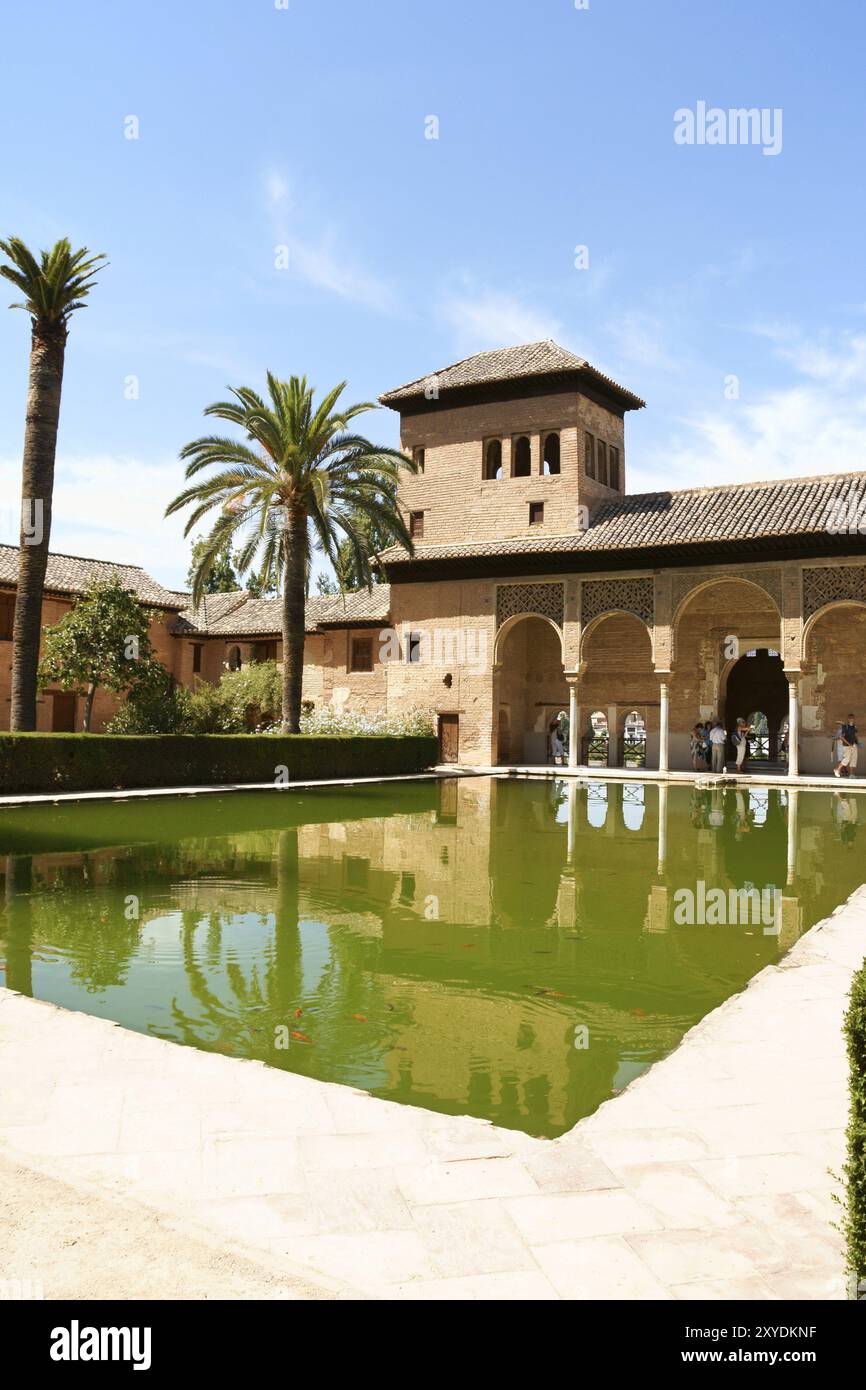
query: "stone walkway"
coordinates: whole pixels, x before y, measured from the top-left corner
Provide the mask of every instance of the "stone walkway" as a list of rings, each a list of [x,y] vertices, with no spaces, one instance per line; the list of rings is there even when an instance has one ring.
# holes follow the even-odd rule
[[[124,1296],[136,1296],[137,1233],[148,1213],[154,1233],[167,1227],[183,1240],[154,1241],[140,1291],[165,1288],[164,1297],[201,1296],[203,1248],[231,1255],[234,1285],[249,1270],[248,1296],[280,1280],[287,1296],[364,1297],[378,1299],[823,1299],[844,1297],[843,1255],[832,1197],[841,1168],[847,1100],[846,1060],[840,1026],[850,979],[866,951],[866,887],[694,1029],[674,1053],[558,1141],[538,1140],[470,1118],[452,1118],[371,1098],[364,1093],[134,1034],[110,1023],[0,990],[0,1157],[26,1171],[20,1182],[59,1181],[83,1197],[79,1220],[50,1196],[46,1213],[67,1239],[87,1242],[88,1270],[77,1289],[81,1297],[117,1268]],[[40,1278],[47,1297],[75,1295],[68,1273],[43,1241],[43,1267],[21,1269],[22,1241],[0,1223],[0,1279]],[[106,1239],[105,1200],[131,1232],[127,1243]]]

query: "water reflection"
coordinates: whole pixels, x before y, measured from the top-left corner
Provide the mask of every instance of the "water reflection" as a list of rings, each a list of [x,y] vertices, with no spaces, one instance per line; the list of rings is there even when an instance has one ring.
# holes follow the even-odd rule
[[[478,1114],[537,1134],[559,1134],[677,1043],[682,1033],[859,886],[858,795],[849,791],[819,792],[475,778],[316,793],[98,808],[32,808],[0,815],[3,964],[10,987],[190,1045],[219,1050],[450,1112]],[[777,915],[709,920],[702,912],[715,890],[723,903],[775,902]]]

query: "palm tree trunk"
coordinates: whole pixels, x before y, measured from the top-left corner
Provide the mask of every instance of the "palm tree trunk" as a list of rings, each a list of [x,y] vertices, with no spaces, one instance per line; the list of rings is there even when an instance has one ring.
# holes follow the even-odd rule
[[[282,684],[282,729],[284,733],[298,733],[301,708],[305,625],[306,544],[306,517],[303,511],[289,507],[287,518],[287,551],[283,581],[282,635],[283,649]]]
[[[55,460],[67,328],[62,323],[46,327],[36,324],[32,333],[22,472],[22,506],[19,545],[19,569],[14,622],[10,728],[14,731],[30,731],[36,728],[37,673],[41,634],[43,589],[49,551]]]

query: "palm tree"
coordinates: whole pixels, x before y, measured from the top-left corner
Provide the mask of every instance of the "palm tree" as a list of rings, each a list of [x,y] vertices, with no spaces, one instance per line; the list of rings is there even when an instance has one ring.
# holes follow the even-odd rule
[[[345,381],[328,392],[317,406],[306,378],[293,377],[287,382],[267,373],[268,403],[248,387],[231,388],[232,401],[212,403],[204,413],[241,427],[250,443],[215,434],[192,441],[181,450],[188,479],[213,465],[219,471],[185,489],[167,507],[166,516],[195,504],[184,531],[187,536],[203,516],[217,507],[221,512],[201,549],[193,582],[193,602],[204,592],[210,569],[230,539],[240,541],[235,565],[243,576],[257,554],[261,554],[260,576],[276,578],[282,593],[282,726],[285,733],[299,732],[303,669],[306,591],[312,551],[316,547],[336,566],[341,537],[348,546],[357,572],[364,583],[371,583],[371,553],[359,520],[363,517],[375,524],[379,534],[401,542],[411,554],[412,544],[396,500],[399,469],[414,471],[414,463],[398,450],[376,445],[348,428],[355,417],[373,407],[371,402],[338,408]]]
[[[0,265],[0,274],[20,289],[25,299],[9,307],[25,309],[31,316],[31,347],[23,458],[19,570],[14,622],[10,729],[33,730],[36,725],[37,670],[39,655],[43,589],[49,549],[56,447],[65,351],[70,315],[84,305],[104,256],[82,248],[74,252],[65,238],[37,258],[19,238],[0,239],[0,249],[11,264]]]

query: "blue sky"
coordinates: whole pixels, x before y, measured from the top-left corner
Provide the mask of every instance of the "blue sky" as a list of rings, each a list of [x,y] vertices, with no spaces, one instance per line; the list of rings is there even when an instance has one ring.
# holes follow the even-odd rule
[[[863,66],[866,49],[866,6],[847,0],[820,7],[802,0],[717,0],[712,6],[676,0],[504,0],[401,0],[234,0],[154,0],[146,6],[90,0],[73,24],[68,6],[50,0],[36,12],[20,3],[6,11],[0,81],[2,231],[42,247],[64,234],[111,257],[89,306],[71,325],[62,413],[52,549],[143,564],[165,583],[181,584],[187,565],[180,523],[160,520],[165,503],[181,483],[178,447],[202,431],[201,409],[232,384],[261,384],[265,370],[305,374],[321,388],[346,377],[349,399],[364,399],[479,349],[552,336],[643,396],[649,409],[627,418],[627,484],[629,491],[861,468],[866,431],[866,289],[864,285]],[[26,315],[0,311],[0,540],[15,540],[28,344]],[[782,151],[767,156],[759,145],[677,145],[674,112],[697,105],[781,109]],[[396,442],[397,416],[383,410],[362,420],[370,437]],[[575,246],[588,247],[589,268],[575,268]],[[125,139],[126,117],[139,119],[139,139]],[[288,246],[288,270],[274,266],[278,245]],[[425,139],[429,115],[439,119],[439,139]],[[139,399],[126,399],[127,378],[138,378]]]

